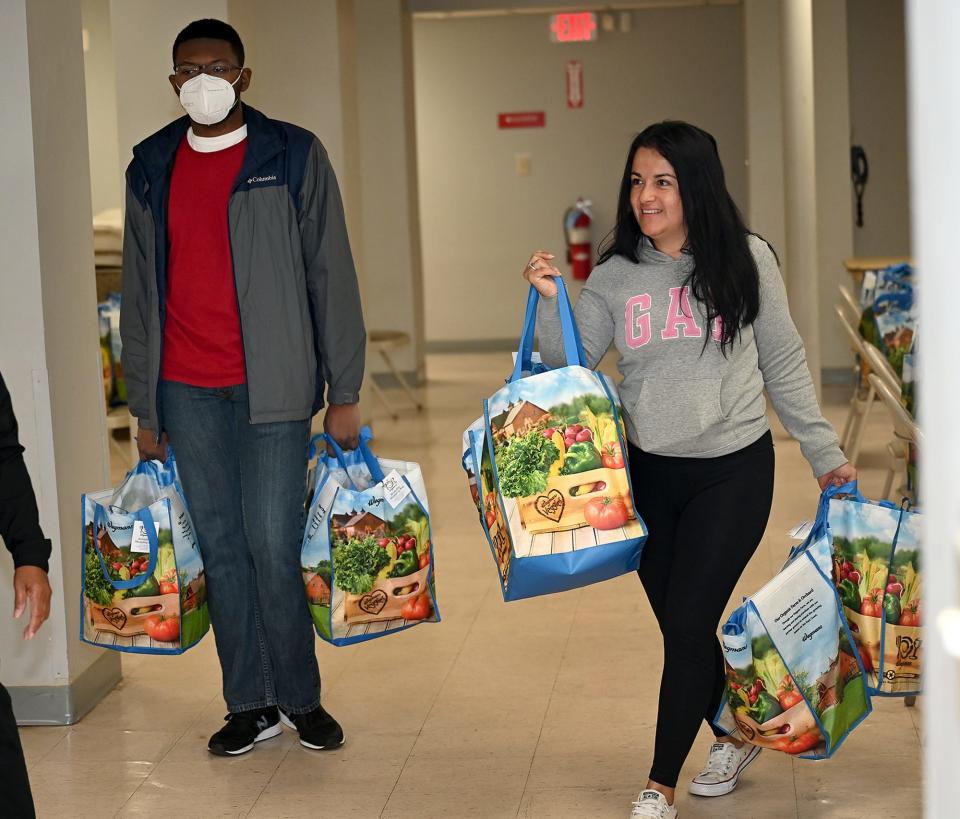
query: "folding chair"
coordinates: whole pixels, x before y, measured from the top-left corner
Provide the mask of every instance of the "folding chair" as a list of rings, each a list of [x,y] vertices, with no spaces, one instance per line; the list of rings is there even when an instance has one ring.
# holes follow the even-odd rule
[[[396,379],[399,384],[419,412],[423,409],[423,405],[401,373],[397,369],[390,357],[389,352],[411,344],[411,337],[407,332],[392,330],[369,330],[368,335],[368,346],[379,353]],[[384,405],[395,421],[399,418],[398,414],[372,375],[367,382],[377,397]]]

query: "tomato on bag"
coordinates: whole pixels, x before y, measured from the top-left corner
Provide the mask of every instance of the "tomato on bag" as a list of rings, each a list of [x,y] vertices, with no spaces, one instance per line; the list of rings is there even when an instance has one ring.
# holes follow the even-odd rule
[[[158,615],[152,615],[144,622],[144,629],[147,635],[153,639],[163,642],[170,642],[175,640],[179,637],[180,631],[180,618],[176,615],[164,618]]]

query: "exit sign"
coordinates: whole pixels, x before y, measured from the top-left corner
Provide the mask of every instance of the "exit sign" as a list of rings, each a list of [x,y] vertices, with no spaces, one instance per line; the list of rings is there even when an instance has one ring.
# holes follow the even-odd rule
[[[581,13],[562,13],[551,15],[550,22],[551,39],[555,42],[580,42],[593,41],[597,39],[597,27],[596,14],[587,12]]]

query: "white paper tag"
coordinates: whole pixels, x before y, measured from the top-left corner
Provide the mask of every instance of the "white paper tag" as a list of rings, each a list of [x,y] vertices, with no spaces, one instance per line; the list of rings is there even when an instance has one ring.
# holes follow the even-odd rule
[[[813,521],[805,520],[788,532],[789,537],[798,540],[804,540],[809,534],[813,527]]]
[[[130,546],[130,551],[134,553],[149,553],[150,549],[149,540],[146,530],[141,520],[135,520],[133,524],[132,534]]]
[[[398,507],[400,502],[410,493],[409,486],[406,484],[398,471],[395,469],[389,472],[384,478],[382,484],[387,502],[394,508]]]

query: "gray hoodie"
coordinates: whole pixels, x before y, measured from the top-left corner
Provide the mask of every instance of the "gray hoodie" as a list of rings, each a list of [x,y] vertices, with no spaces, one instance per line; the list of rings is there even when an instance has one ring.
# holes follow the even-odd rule
[[[637,264],[616,256],[593,270],[576,304],[575,313],[589,368],[595,367],[613,342],[619,352],[620,388],[628,439],[644,451],[663,455],[708,458],[731,453],[754,442],[769,428],[763,391],[765,387],[786,430],[800,443],[802,452],[818,477],[846,463],[835,432],[820,412],[801,339],[789,314],[784,284],[772,250],[761,238],[751,235],[748,242],[758,267],[760,283],[760,310],[753,324],[745,327],[725,358],[715,340],[717,329],[708,325],[703,305],[695,300],[684,285],[694,263],[689,255],[676,261],[644,240]],[[557,298],[541,299],[537,327],[541,358],[550,367],[564,365]],[[714,334],[704,349],[704,333]]]

